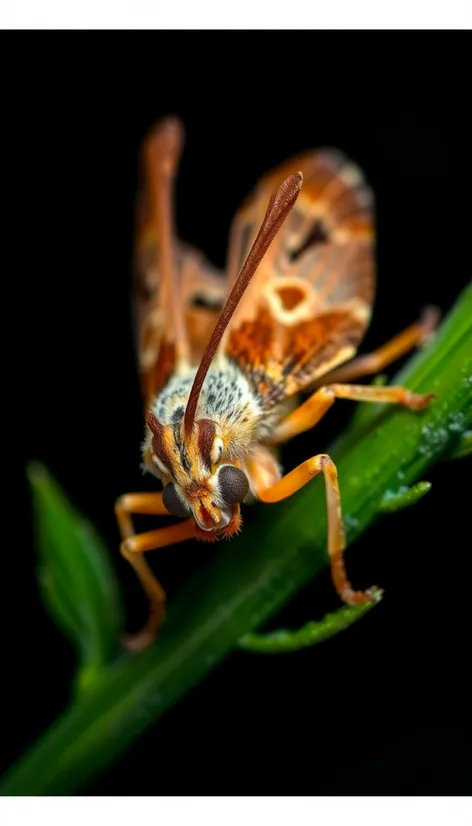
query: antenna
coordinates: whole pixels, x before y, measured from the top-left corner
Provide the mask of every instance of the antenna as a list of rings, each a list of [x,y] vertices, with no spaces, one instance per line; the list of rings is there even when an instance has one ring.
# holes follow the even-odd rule
[[[272,241],[295,203],[302,185],[303,177],[301,171],[291,175],[284,180],[270,199],[264,219],[255,240],[223,309],[203,355],[192,386],[184,417],[184,428],[187,435],[191,433],[195,418],[198,401],[204,381],[221,339],[240,300]]]

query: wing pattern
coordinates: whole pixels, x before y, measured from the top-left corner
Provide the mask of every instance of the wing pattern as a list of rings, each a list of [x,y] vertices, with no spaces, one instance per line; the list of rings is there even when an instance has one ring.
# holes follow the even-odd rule
[[[341,153],[334,150],[320,150],[297,156],[262,179],[236,215],[232,228],[229,255],[229,282],[234,280],[260,225],[271,193],[286,176],[298,170],[303,173],[304,182],[299,198],[265,257],[233,317],[225,338],[225,351],[245,372],[268,407],[306,387],[318,377],[354,355],[370,320],[375,288],[373,195],[360,170]]]

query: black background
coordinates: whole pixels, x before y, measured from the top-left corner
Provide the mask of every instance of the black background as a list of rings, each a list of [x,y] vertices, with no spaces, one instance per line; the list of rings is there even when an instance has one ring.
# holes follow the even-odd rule
[[[2,768],[23,752],[66,706],[74,660],[69,644],[46,616],[38,597],[25,466],[33,458],[44,461],[116,553],[114,557],[129,608],[128,627],[137,628],[144,615],[143,601],[132,571],[120,557],[112,504],[120,493],[152,487],[140,473],[141,407],[134,357],[129,301],[134,196],[138,145],[146,129],[162,114],[176,113],[184,120],[187,136],[177,193],[180,236],[202,248],[215,264],[224,265],[230,217],[260,174],[297,151],[315,146],[338,146],[364,167],[377,196],[379,274],[376,311],[362,351],[378,346],[416,318],[423,304],[436,303],[446,312],[470,277],[471,163],[472,130],[467,121],[470,87],[470,38],[436,33],[213,33],[62,34],[5,38],[2,53],[4,162],[8,212],[4,226],[4,316],[6,376],[13,373],[4,407],[13,417],[5,438],[14,453],[8,488],[2,573],[3,682]],[[470,515],[470,462],[438,465],[427,474],[434,488],[415,508],[380,520],[348,554],[350,575],[358,588],[376,581],[387,591],[384,603],[354,628],[321,647],[272,660],[235,653],[83,793],[107,794],[346,793],[469,793],[471,726],[466,674],[470,650]],[[155,563],[172,600],[180,585],[216,548],[190,544],[163,551]],[[292,626],[337,605],[328,574],[321,576],[282,612],[277,621]],[[348,420],[353,407],[339,404],[318,428],[322,450]],[[307,456],[300,438],[292,456]]]

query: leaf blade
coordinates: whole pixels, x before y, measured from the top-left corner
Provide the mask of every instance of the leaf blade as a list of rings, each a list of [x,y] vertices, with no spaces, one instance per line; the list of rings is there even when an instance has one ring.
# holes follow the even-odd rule
[[[81,667],[86,670],[90,678],[95,668],[96,674],[116,655],[118,635],[122,624],[122,610],[116,577],[103,543],[95,529],[77,512],[59,486],[44,466],[36,462],[29,465],[27,472],[32,492],[39,563],[39,582],[44,604],[51,617],[73,643],[77,651]]]

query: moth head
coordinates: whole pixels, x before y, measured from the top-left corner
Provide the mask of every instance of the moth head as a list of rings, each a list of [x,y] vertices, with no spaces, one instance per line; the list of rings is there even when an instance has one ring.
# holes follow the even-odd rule
[[[222,534],[227,536],[239,529],[241,523],[240,504],[249,493],[249,483],[245,472],[226,456],[224,435],[218,432],[217,424],[209,419],[196,419],[191,434],[186,434],[182,425],[163,425],[153,413],[148,413],[147,423],[151,434],[150,449],[154,472],[160,477],[163,483],[163,503],[169,512],[179,518],[195,517],[197,533],[202,539],[213,539]]]

